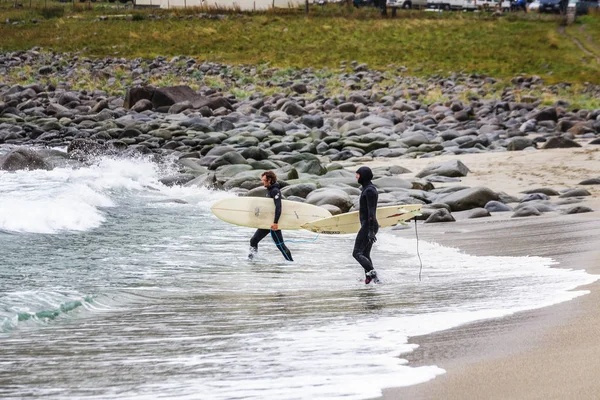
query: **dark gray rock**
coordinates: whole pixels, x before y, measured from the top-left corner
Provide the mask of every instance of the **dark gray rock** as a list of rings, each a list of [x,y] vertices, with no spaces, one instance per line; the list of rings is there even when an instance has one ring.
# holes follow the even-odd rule
[[[159,181],[164,185],[169,187],[176,186],[184,185],[189,182],[195,179],[196,177],[195,175],[191,174],[176,174],[178,175],[174,175],[162,178]]]
[[[559,137],[551,137],[542,147],[543,149],[564,148],[570,148],[581,147],[580,144],[570,139],[561,136]]]
[[[600,178],[589,178],[591,179],[587,179],[580,182],[579,185],[596,185],[600,184]]]
[[[317,205],[319,206],[327,204],[333,205],[337,207],[344,212],[348,212],[353,205],[353,201],[347,193],[340,189],[335,189],[326,188],[322,189],[318,189],[313,191],[307,196],[306,201],[309,204]]]
[[[453,177],[462,177],[467,175],[470,170],[461,161],[457,160],[451,160],[429,166],[427,166],[415,176],[421,178],[426,176],[435,174],[440,176]]]
[[[179,86],[164,87],[155,89],[152,96],[152,102],[153,108],[157,109],[161,107],[169,107],[174,104],[186,101],[193,101],[197,96],[196,92],[188,86],[184,85],[177,85]]]
[[[151,100],[145,99],[141,99],[135,103],[131,108],[133,111],[141,113],[141,112],[153,109],[153,105]]]
[[[234,151],[226,153],[219,157],[210,164],[209,169],[214,170],[221,166],[226,165],[243,164],[247,164],[247,161],[238,153]]]
[[[253,146],[242,150],[240,153],[245,159],[252,159],[258,161],[264,160],[268,159],[271,153],[270,153],[266,150],[257,146]]]
[[[528,202],[519,204],[515,207],[515,211],[527,207],[532,207],[536,208],[540,212],[552,212],[557,210],[557,206],[548,200],[533,200]]]
[[[50,169],[49,166],[39,154],[33,150],[26,148],[17,148],[10,151],[6,154],[0,157],[0,170],[9,171],[25,170]]]
[[[535,146],[532,140],[532,139],[525,137],[515,137],[511,139],[510,140],[507,145],[507,150],[512,151],[520,151],[525,149],[529,147]]]
[[[577,214],[582,213],[593,212],[594,210],[588,207],[584,206],[576,206],[570,208],[565,211],[565,214]]]
[[[441,209],[437,209],[430,214],[427,218],[424,223],[429,223],[450,222],[455,222],[454,218],[448,210],[444,208],[439,208]]]
[[[462,211],[479,207],[484,207],[489,201],[494,200],[498,201],[500,196],[488,188],[484,187],[475,187],[473,188],[464,189],[444,196],[440,198],[442,202],[449,205],[452,211]]]
[[[284,112],[289,115],[296,116],[301,116],[307,114],[307,111],[296,103],[292,101],[288,101],[283,105],[282,110]]]
[[[533,189],[528,189],[521,192],[521,193],[528,194],[541,193],[547,196],[558,196],[559,194],[557,191],[551,188],[535,188]]]
[[[478,218],[487,217],[491,216],[490,211],[485,208],[477,208],[470,210],[467,218],[469,219],[473,219]]]
[[[126,109],[130,109],[137,103],[141,100],[148,100],[152,104],[151,102],[155,89],[154,87],[149,87],[146,86],[142,87],[132,87],[127,89],[123,106]]]
[[[590,196],[591,194],[590,192],[585,189],[581,188],[576,188],[568,190],[560,195],[559,194],[559,198],[577,197]]]
[[[546,194],[542,193],[532,193],[528,194],[519,200],[522,203],[537,200],[548,200],[549,198]]]
[[[296,196],[305,199],[308,195],[308,194],[317,189],[317,185],[313,183],[302,183],[298,184],[291,185],[286,187],[281,190],[282,195],[289,199],[290,196]]]
[[[220,96],[212,97],[198,97],[194,96],[191,100],[193,108],[200,109],[206,107],[214,111],[219,109],[223,109],[232,110],[233,108],[231,102],[224,97]]]
[[[512,217],[514,218],[519,217],[540,216],[542,213],[536,208],[532,206],[528,205],[527,206],[520,208],[513,213]]]
[[[299,94],[303,94],[308,92],[308,89],[306,85],[302,83],[296,83],[291,86],[291,88],[292,90]]]
[[[319,115],[303,115],[301,119],[301,123],[306,126],[310,128],[319,128],[323,127],[324,123],[324,121],[323,116]]]
[[[502,212],[513,211],[513,209],[509,206],[501,202],[492,200],[485,204],[484,208],[490,212]]]

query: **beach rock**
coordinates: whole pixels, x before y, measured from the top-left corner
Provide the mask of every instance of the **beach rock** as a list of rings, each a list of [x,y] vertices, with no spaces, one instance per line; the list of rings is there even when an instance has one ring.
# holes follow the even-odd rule
[[[558,117],[557,112],[555,107],[550,107],[543,109],[536,113],[535,117],[534,117],[536,121],[558,121]]]
[[[559,194],[559,198],[577,197],[590,196],[591,194],[590,192],[585,189],[581,188],[574,188],[576,189],[572,189],[568,190],[560,195]]]
[[[470,210],[467,217],[469,219],[473,219],[478,218],[487,217],[491,216],[490,211],[485,208],[477,208]]]
[[[388,190],[395,189],[413,189],[413,184],[409,181],[401,178],[395,177],[383,177],[372,180],[372,182],[376,187]]]
[[[184,186],[189,187],[197,187],[216,188],[217,184],[216,174],[214,172],[210,172],[199,176],[185,183]]]
[[[282,195],[288,198],[291,196],[296,196],[305,199],[308,195],[308,194],[317,189],[317,185],[313,183],[302,183],[290,185],[286,187],[281,190]]]
[[[542,147],[543,149],[564,148],[568,148],[581,147],[581,145],[573,140],[560,136],[556,136],[550,138]]]
[[[215,159],[209,166],[209,170],[215,170],[219,167],[224,165],[241,164],[247,164],[247,162],[242,155],[234,151],[229,151]]]
[[[537,210],[538,209],[532,206],[528,205],[516,210],[515,210],[515,211],[511,217],[514,218],[521,217],[538,216],[542,214],[541,212]]]
[[[449,205],[452,211],[462,211],[485,206],[490,201],[494,200],[498,201],[500,196],[488,188],[484,187],[475,187],[473,188],[463,189],[447,195],[441,196],[440,201]]]
[[[176,175],[168,176],[160,179],[159,182],[168,187],[184,185],[189,182],[195,179],[196,177],[195,175],[191,174],[178,174]]]
[[[415,177],[421,178],[426,176],[435,174],[440,176],[451,177],[461,177],[466,176],[470,171],[467,166],[457,159],[448,161],[428,166],[418,173]]]
[[[509,206],[501,202],[492,200],[492,201],[487,202],[484,207],[484,208],[490,212],[502,212],[513,211],[513,209]]]
[[[306,203],[321,206],[327,204],[333,205],[337,207],[344,212],[348,212],[353,205],[353,201],[347,193],[340,189],[323,188],[315,190],[308,194],[306,198]]]
[[[565,211],[565,214],[577,214],[582,213],[593,212],[594,210],[588,207],[584,206],[576,206],[570,208]]]
[[[342,210],[338,207],[334,205],[328,204],[323,204],[325,205],[321,205],[321,207],[326,209],[327,210],[333,215],[337,215],[342,214]]]
[[[193,89],[185,85],[179,85],[177,86],[163,87],[155,89],[152,96],[152,104],[154,109],[158,109],[161,107],[169,107],[174,104],[186,101],[193,101],[197,95]]]
[[[399,165],[393,165],[388,168],[388,170],[392,175],[396,175],[408,173],[411,173],[411,170],[408,169]]]
[[[519,200],[522,203],[537,200],[548,200],[549,198],[546,194],[542,193],[532,193],[528,194]]]
[[[519,204],[515,207],[515,211],[525,207],[533,207],[537,209],[540,213],[547,212],[552,212],[557,210],[557,206],[548,200],[533,200],[528,202]]]
[[[152,110],[153,109],[153,105],[151,100],[145,99],[141,99],[135,103],[131,108],[134,111],[140,113],[148,110]]]
[[[551,188],[535,188],[533,189],[528,189],[521,192],[521,193],[528,194],[540,193],[545,195],[548,196],[558,196],[559,192]]]
[[[151,102],[155,89],[154,87],[143,86],[145,87],[134,87],[128,88],[126,92],[124,101],[123,106],[126,109],[130,109],[137,103],[141,100],[148,100],[152,104]]]
[[[38,153],[30,149],[21,147],[11,150],[7,154],[0,156],[0,170],[9,171],[25,170],[50,169],[48,164],[44,160]]]
[[[579,181],[579,185],[596,185],[600,184],[600,178],[592,178],[584,180],[580,182]]]
[[[444,208],[440,208],[433,211],[426,219],[424,223],[429,223],[450,222],[455,222],[454,218],[448,210]]]
[[[525,149],[529,147],[535,146],[532,140],[532,139],[525,137],[515,137],[511,139],[510,140],[507,145],[507,150],[512,151],[520,151]]]

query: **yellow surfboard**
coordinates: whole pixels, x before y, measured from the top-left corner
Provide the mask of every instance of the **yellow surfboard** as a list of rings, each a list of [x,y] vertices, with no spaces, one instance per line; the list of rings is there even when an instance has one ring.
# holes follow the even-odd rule
[[[329,234],[348,234],[357,233],[360,228],[359,211],[352,212],[341,214],[315,221],[305,223],[302,228],[316,233]],[[377,220],[381,228],[392,226],[402,223],[416,216],[421,216],[421,204],[410,204],[408,205],[400,205],[380,207],[377,208]]]
[[[224,221],[232,224],[254,228],[269,229],[274,219],[275,207],[273,199],[269,198],[247,197],[235,197],[220,200],[213,204],[211,210],[215,216]],[[292,201],[282,200],[282,213],[278,222],[279,229],[284,230],[294,230],[301,229],[303,225],[309,222],[321,219],[328,218],[332,216],[330,212],[324,208],[318,206]]]

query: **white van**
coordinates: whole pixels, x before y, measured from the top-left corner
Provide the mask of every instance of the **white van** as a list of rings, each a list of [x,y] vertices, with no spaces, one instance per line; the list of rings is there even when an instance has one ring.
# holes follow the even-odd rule
[[[390,7],[395,7],[405,9],[423,9],[427,8],[427,4],[428,4],[427,0],[388,0],[387,4],[389,8]]]
[[[475,0],[428,0],[428,8],[438,9],[450,11],[451,10],[474,10],[477,8]]]

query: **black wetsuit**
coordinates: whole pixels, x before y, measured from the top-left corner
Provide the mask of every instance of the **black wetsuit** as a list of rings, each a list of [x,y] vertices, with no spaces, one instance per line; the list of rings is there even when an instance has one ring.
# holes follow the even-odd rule
[[[270,233],[277,247],[281,252],[286,260],[293,261],[291,253],[285,244],[281,230],[274,231],[269,229],[257,229],[250,241],[251,253],[257,251],[259,242],[263,239]],[[267,188],[267,197],[273,198],[275,205],[275,214],[273,223],[277,224],[281,215],[282,205],[280,189],[280,185],[276,182]]]
[[[376,235],[378,231],[379,225],[376,218],[376,213],[378,198],[378,191],[371,181],[373,176],[371,170],[366,167],[361,167],[357,172],[360,176],[359,183],[362,184],[362,191],[359,201],[359,215],[361,226],[356,238],[353,252],[353,256],[360,264],[364,269],[367,277],[374,269],[370,255],[373,244],[376,239]]]

